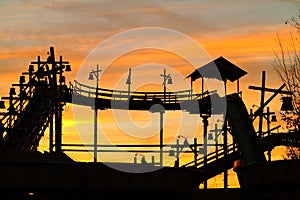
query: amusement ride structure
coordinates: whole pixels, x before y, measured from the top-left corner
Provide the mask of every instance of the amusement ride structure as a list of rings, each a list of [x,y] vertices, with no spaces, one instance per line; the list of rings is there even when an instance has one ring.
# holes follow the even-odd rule
[[[118,91],[84,85],[77,81],[67,86],[64,74],[72,69],[68,61],[64,61],[61,56],[56,60],[54,48],[50,47],[48,59],[42,61],[39,55],[37,61],[31,62],[27,72],[22,73],[18,84],[13,84],[8,97],[2,97],[8,102],[1,101],[0,105],[3,110],[6,103],[7,110],[1,113],[0,144],[0,191],[5,195],[35,195],[46,196],[68,194],[78,195],[83,193],[97,195],[131,196],[137,191],[153,197],[158,194],[162,197],[176,197],[187,198],[198,194],[200,183],[207,190],[207,180],[224,172],[224,189],[228,187],[227,170],[234,168],[237,174],[242,189],[255,190],[277,187],[283,184],[287,188],[292,188],[300,185],[299,173],[291,173],[300,163],[296,161],[271,161],[270,157],[266,158],[265,153],[280,145],[300,147],[300,137],[297,131],[286,133],[271,133],[272,129],[268,128],[267,132],[262,132],[262,122],[265,117],[269,123],[273,114],[267,108],[267,113],[263,112],[270,101],[278,94],[291,94],[283,90],[284,85],[277,89],[270,89],[265,87],[265,75],[263,71],[263,82],[262,87],[251,86],[250,89],[260,90],[262,94],[260,107],[256,111],[249,114],[242,100],[240,92],[221,97],[214,91],[204,91],[200,94],[193,94],[191,90],[172,92],[142,92]],[[198,114],[202,119],[204,140],[203,144],[198,143],[196,137],[191,144],[184,139],[184,143],[168,144],[163,144],[163,133],[161,128],[160,144],[139,145],[125,144],[119,147],[157,147],[161,162],[139,163],[136,158],[133,163],[115,163],[139,172],[149,168],[148,173],[128,173],[115,170],[96,160],[90,163],[76,162],[65,154],[67,145],[62,143],[62,114],[66,103],[91,107],[95,110],[116,109],[143,110],[160,113],[162,118],[165,110],[180,110],[194,114]],[[238,81],[246,72],[221,57],[194,71],[187,77],[191,79],[191,85],[197,78],[202,78],[201,71],[209,68],[211,64],[216,64],[224,81]],[[216,126],[214,130],[207,129],[211,112],[211,100],[222,102],[226,102],[227,109],[225,115],[224,126],[220,129]],[[37,151],[41,139],[46,133],[49,129],[49,152],[42,154]],[[162,156],[165,152],[176,157],[175,166],[162,166]],[[179,163],[179,155],[182,150],[193,155],[193,159],[185,163]],[[208,140],[215,140],[214,151],[207,152]],[[96,141],[93,146],[95,155],[103,150],[97,147],[105,148],[105,145],[98,145]],[[273,96],[265,102],[264,98],[264,92],[273,92]],[[259,117],[259,131],[254,130],[253,121]],[[152,109],[155,104],[162,105],[157,109]],[[192,107],[192,102],[196,102],[199,107]],[[169,151],[162,151],[163,147],[169,147]],[[164,82],[169,80],[164,73]],[[218,140],[219,136],[223,138],[222,142]]]

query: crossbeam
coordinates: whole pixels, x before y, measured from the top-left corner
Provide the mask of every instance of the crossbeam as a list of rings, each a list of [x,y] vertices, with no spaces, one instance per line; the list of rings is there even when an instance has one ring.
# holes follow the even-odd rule
[[[273,93],[277,92],[279,93],[282,94],[292,95],[293,93],[289,91],[280,91],[278,92],[278,90],[279,89],[268,88],[264,88],[255,86],[251,86],[251,85],[247,88],[254,90],[261,90],[259,91],[263,90],[267,92],[273,92]]]

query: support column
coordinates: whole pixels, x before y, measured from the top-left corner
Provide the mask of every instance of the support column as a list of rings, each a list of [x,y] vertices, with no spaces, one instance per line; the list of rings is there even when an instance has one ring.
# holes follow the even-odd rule
[[[166,81],[167,81],[166,77],[167,77],[166,73],[166,69],[164,67],[164,72],[163,76],[164,80],[163,84],[164,94],[164,99],[163,103],[166,103],[166,83],[167,85]]]
[[[197,138],[194,138],[194,167],[197,168],[197,152],[198,154],[197,149]]]
[[[97,138],[97,124],[98,114],[96,106],[96,105],[95,103],[94,114],[94,162],[97,162],[98,158],[97,160],[97,150],[98,152],[97,145],[98,145],[97,142],[98,138],[97,140],[98,136]]]
[[[262,71],[262,78],[261,95],[260,105],[259,122],[259,129],[258,134],[260,139],[262,136],[263,121],[264,105],[265,89],[266,89],[265,85],[266,73],[265,71]]]
[[[224,128],[223,132],[224,131],[223,143],[224,147],[223,145],[224,151],[224,157],[226,157],[228,152],[227,151],[227,143],[228,145],[227,140],[228,140],[227,135],[228,132],[227,127],[227,118],[226,116],[224,123]],[[224,172],[224,189],[227,189],[228,187],[228,172],[226,169]]]
[[[217,160],[219,155],[217,154],[219,154],[218,149],[219,151],[218,144],[218,130],[219,132],[218,128],[218,124],[216,122],[215,126],[215,130],[214,131],[215,135],[214,135],[216,147],[216,160]]]
[[[179,168],[179,163],[180,149],[179,139],[176,139],[176,156],[175,154],[176,158],[174,167],[177,168]]]
[[[52,153],[53,153],[53,149],[54,145],[53,140],[54,131],[53,118],[53,114],[51,113],[49,117],[49,152]]]
[[[203,146],[204,162],[204,171],[206,170],[207,164],[207,137],[206,139],[207,134],[208,120],[209,115],[201,115],[203,124],[203,138],[204,138],[203,142]],[[207,181],[206,179],[203,183],[204,185],[204,189],[207,189]]]
[[[57,105],[55,111],[56,109],[55,114],[55,149],[57,153],[62,153],[62,148],[61,150],[62,142],[62,111],[63,109],[61,105]]]
[[[267,132],[269,137],[270,135],[270,122],[271,124],[270,117],[270,109],[271,108],[267,107]],[[268,156],[268,161],[271,161],[271,150],[268,150],[267,154]]]
[[[160,165],[162,168],[163,164],[163,123],[164,119],[163,121],[164,110],[161,110],[160,113]]]

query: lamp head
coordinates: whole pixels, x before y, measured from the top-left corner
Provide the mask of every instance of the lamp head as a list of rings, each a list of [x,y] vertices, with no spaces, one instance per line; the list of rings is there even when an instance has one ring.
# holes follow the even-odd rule
[[[34,70],[34,65],[29,65],[28,71],[31,72],[35,71]]]
[[[277,122],[277,120],[276,115],[272,115],[271,118],[271,122]]]
[[[69,71],[67,72],[71,71],[71,65],[66,65],[66,67],[65,71]]]
[[[172,79],[169,75],[167,84],[173,84],[173,83]]]
[[[184,147],[189,147],[190,145],[187,139],[185,139],[184,142]]]
[[[92,73],[90,73],[89,76],[88,80],[94,80],[94,77]]]
[[[169,152],[169,156],[175,156],[175,154],[174,150],[170,150]]]
[[[199,151],[200,154],[204,154],[204,148],[200,148]]]
[[[294,108],[292,102],[292,97],[282,97],[282,105],[280,110],[283,111],[290,111],[294,110]]]
[[[0,101],[0,109],[5,109],[5,102],[4,101]]]
[[[208,135],[208,140],[213,140],[214,138],[213,139],[213,135],[214,134],[210,133]]]
[[[25,77],[26,76],[20,76],[20,78],[19,82],[21,83],[25,83],[26,82]]]
[[[12,95],[16,95],[16,91],[15,88],[10,88],[10,90],[9,94]]]

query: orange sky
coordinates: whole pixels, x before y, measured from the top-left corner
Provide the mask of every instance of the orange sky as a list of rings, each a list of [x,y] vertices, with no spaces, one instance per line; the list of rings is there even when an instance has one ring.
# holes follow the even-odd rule
[[[260,85],[261,71],[267,70],[267,87],[278,88],[281,84],[273,69],[275,58],[274,54],[278,49],[276,42],[276,32],[286,37],[291,29],[283,23],[291,17],[296,15],[299,2],[290,0],[242,1],[233,0],[227,1],[175,1],[171,3],[159,1],[125,1],[121,3],[117,1],[98,1],[94,0],[82,1],[62,1],[42,2],[12,0],[0,2],[0,80],[0,96],[7,96],[11,84],[17,82],[21,72],[26,71],[29,63],[39,55],[46,59],[49,46],[55,45],[56,55],[61,55],[72,63],[72,72],[66,75],[69,82],[75,79],[80,71],[84,66],[91,51],[99,44],[115,34],[134,28],[153,27],[167,28],[182,33],[196,41],[212,59],[223,56],[249,73],[240,80],[244,101],[249,109],[254,104],[259,104],[259,92],[247,90],[249,85]],[[158,73],[162,73],[163,65],[169,66],[183,77],[187,76],[194,68],[184,59],[176,54],[161,50],[149,49],[144,49],[126,54],[115,60],[105,72],[99,84],[104,87],[113,88],[121,77],[126,78],[128,69],[146,65],[146,67],[156,66],[155,70],[142,73],[138,70],[134,70],[132,75],[133,87],[148,90],[154,89],[163,90],[159,84],[151,88],[136,84],[145,77],[150,77],[157,82],[162,82]],[[130,141],[130,137],[117,128],[109,111],[101,111],[99,119],[103,127],[116,142],[125,141]],[[67,143],[80,143],[80,138],[73,120],[72,106],[68,104],[68,108],[64,113],[64,136],[63,141]],[[152,123],[149,127],[156,135],[148,138],[147,142],[159,141],[156,128],[157,116],[152,116],[148,113],[132,112],[131,117],[138,126],[144,127]],[[177,113],[168,113],[165,126],[168,137],[172,138],[178,129]],[[91,126],[87,132],[92,132],[92,110],[87,108],[86,113],[87,117],[85,122],[80,121],[79,124]],[[174,85],[172,89],[188,89],[188,83],[181,84],[180,76],[174,76]],[[133,43],[141,42],[143,38],[137,36],[136,40],[130,41],[122,40],[117,44],[124,49]],[[173,45],[180,49],[184,47],[191,57],[196,58],[199,52],[194,51],[183,45],[174,41]],[[147,42],[155,47],[163,42],[163,36],[153,38]],[[280,101],[277,97],[270,105],[272,110],[278,114]],[[229,92],[235,92],[235,84],[229,83]],[[86,135],[84,140],[92,144],[92,135]],[[81,154],[73,155],[78,159],[87,159],[86,155]],[[41,149],[47,149],[47,144],[45,139],[41,144]],[[197,135],[201,136],[202,123],[199,123]],[[116,44],[110,44],[106,50],[112,50]],[[89,68],[94,68],[98,62],[94,62]],[[195,89],[201,85],[196,82]],[[94,82],[85,81],[94,86]],[[125,83],[121,86],[126,88]],[[44,139],[48,138],[47,133]]]

